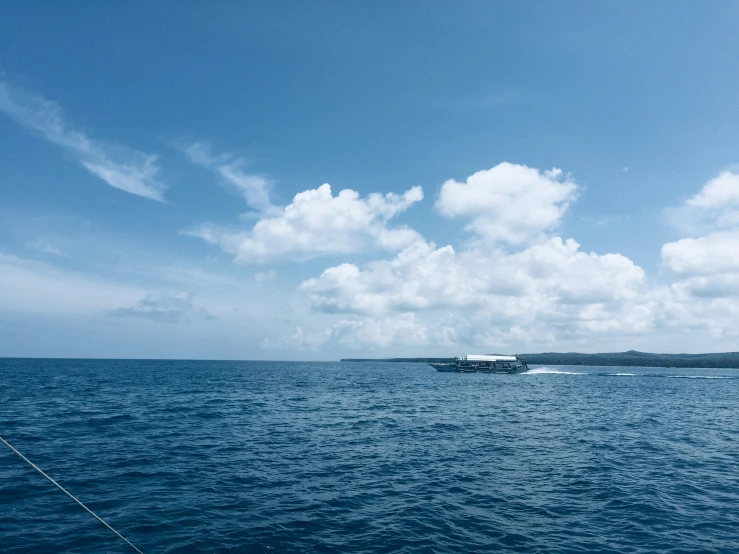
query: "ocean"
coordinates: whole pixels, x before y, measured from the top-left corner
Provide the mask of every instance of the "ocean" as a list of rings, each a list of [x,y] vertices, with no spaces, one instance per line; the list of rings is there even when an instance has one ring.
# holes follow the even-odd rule
[[[402,363],[47,360],[0,359],[0,434],[145,553],[324,552],[328,553],[435,552],[739,552],[739,370],[639,368],[546,367],[515,375],[438,373],[426,364]],[[0,551],[7,553],[124,553],[132,550],[0,444]]]

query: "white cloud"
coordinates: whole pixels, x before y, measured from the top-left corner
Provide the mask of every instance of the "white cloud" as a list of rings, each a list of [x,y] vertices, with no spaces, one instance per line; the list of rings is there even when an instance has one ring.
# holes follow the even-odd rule
[[[739,174],[725,171],[707,182],[699,192],[690,198],[681,206],[671,211],[672,220],[682,229],[694,235],[663,245],[662,252],[662,263],[676,275],[681,278],[692,278],[700,276],[724,276],[723,281],[726,282],[726,275],[735,275],[739,278]]]
[[[662,260],[664,265],[679,276],[710,275],[731,272],[739,272],[739,229],[734,230],[713,232],[702,237],[681,239],[675,242],[665,244],[662,249]]]
[[[110,146],[94,141],[81,132],[70,129],[64,120],[59,106],[53,102],[32,94],[10,87],[7,83],[0,82],[0,112],[22,125],[38,133],[48,141],[61,147],[72,154],[76,160],[92,174],[114,187],[132,194],[163,202],[163,192],[165,187],[157,178],[159,171],[156,156],[119,146]]]
[[[413,187],[401,195],[390,193],[383,195],[375,193],[363,198],[355,191],[346,188],[333,197],[330,185],[325,184],[316,189],[307,190],[296,195],[292,203],[280,211],[279,215],[261,218],[250,231],[231,230],[207,225],[188,232],[222,248],[226,252],[234,255],[238,263],[262,263],[284,258],[303,260],[329,254],[349,254],[358,252],[371,245],[394,252],[421,238],[419,234],[404,226],[388,227],[388,221],[424,197],[421,187]]]
[[[707,338],[723,342],[723,349],[735,349],[735,341],[739,334],[739,279],[730,274],[721,276],[693,277],[676,282],[669,286],[655,289],[652,294],[660,307],[657,323],[657,338],[660,331],[672,333],[681,337],[680,348],[687,340],[697,344],[702,351],[710,351],[705,342]],[[719,286],[722,280],[727,286],[722,290]]]
[[[267,178],[261,175],[247,173],[242,170],[246,165],[246,161],[242,158],[228,154],[216,155],[212,154],[209,146],[202,142],[195,142],[184,148],[184,153],[191,162],[204,167],[218,174],[225,182],[239,190],[242,194],[246,203],[252,208],[262,212],[273,213],[277,208],[270,202],[269,193],[271,184]]]
[[[158,294],[150,293],[145,296],[134,305],[129,307],[120,307],[110,312],[111,315],[119,317],[133,317],[147,319],[157,322],[174,323],[189,321],[194,318],[207,319],[213,318],[205,309],[194,307],[192,295],[187,293],[162,293]]]
[[[665,245],[662,259],[679,279],[668,286],[649,284],[644,271],[622,254],[583,252],[576,240],[547,235],[573,197],[575,184],[564,185],[559,171],[541,173],[534,169],[503,164],[499,166],[528,177],[523,182],[549,181],[531,189],[555,189],[537,209],[552,216],[526,229],[505,222],[491,231],[475,221],[472,231],[503,242],[477,240],[456,251],[451,245],[439,247],[419,239],[411,243],[392,258],[371,262],[362,267],[347,262],[326,269],[320,276],[303,281],[299,288],[315,312],[343,315],[342,321],[313,336],[324,337],[326,347],[374,348],[382,342],[376,336],[387,333],[385,346],[425,344],[432,348],[444,337],[448,344],[462,344],[490,349],[524,344],[533,349],[547,345],[560,349],[566,344],[589,350],[621,344],[628,345],[654,339],[684,341],[687,328],[692,342],[698,337],[728,340],[737,324],[739,280],[739,232],[723,230]],[[497,210],[497,201],[486,204],[491,180],[485,171],[479,178],[443,189],[437,207],[448,214],[489,215]],[[723,211],[728,200],[725,190],[711,185],[690,204],[714,206],[705,199],[721,189]],[[401,322],[417,326],[416,333],[393,333],[394,326],[403,329]],[[446,202],[455,191],[461,196]]]
[[[645,281],[644,272],[626,257],[616,254],[597,255],[579,252],[579,246],[574,240],[556,237],[512,255],[477,245],[458,254],[450,245],[436,249],[433,244],[417,243],[401,252],[393,260],[372,262],[365,271],[352,264],[344,264],[326,269],[320,277],[304,281],[299,288],[307,293],[314,309],[329,313],[380,314],[413,310],[451,309],[458,310],[477,310],[485,308],[507,312],[507,299],[521,299],[541,305],[552,303],[574,305],[618,303],[638,298]]]
[[[664,244],[661,251],[662,264],[677,278],[670,286],[658,292],[663,310],[659,322],[661,328],[670,330],[687,329],[695,333],[708,330],[711,338],[718,340],[734,340],[739,334],[739,249],[739,175],[729,172],[722,172],[716,177],[708,181],[698,193],[670,212],[674,224],[692,236]]]
[[[464,217],[470,220],[465,228],[483,238],[517,245],[531,242],[540,239],[545,231],[555,228],[570,205],[576,198],[577,185],[556,168],[543,172],[531,167],[504,162],[492,168],[475,173],[461,183],[452,179],[443,183],[435,208],[445,217]]]
[[[262,348],[269,350],[293,350],[304,351],[306,350],[317,351],[324,347],[327,342],[330,338],[331,333],[330,329],[323,332],[307,334],[303,332],[302,328],[298,326],[294,334],[282,336],[273,340],[267,338],[262,341]]]
[[[661,253],[663,265],[673,273],[678,280],[670,287],[670,299],[671,313],[690,315],[694,321],[700,321],[702,315],[711,313],[713,333],[737,314],[737,296],[739,292],[739,175],[726,170],[707,182],[701,190],[682,205],[671,212],[673,222],[686,231],[699,236],[687,237],[663,245]],[[730,325],[739,325],[739,320],[734,319]]]
[[[344,319],[332,327],[330,331],[330,340],[339,347],[351,349],[377,349],[381,350],[400,345],[412,345],[423,346],[429,344],[430,338],[430,332],[423,323],[419,321],[416,315],[412,313],[403,313],[384,318]]]
[[[685,299],[688,297],[708,299],[715,298],[726,302],[732,299],[736,299],[739,294],[739,272],[714,275],[689,277],[675,283],[671,287],[678,297]]]
[[[685,233],[694,235],[708,232],[712,230],[739,228],[739,174],[728,171],[724,171],[706,183],[701,190],[678,207],[666,210],[667,219],[677,228]]]
[[[716,209],[720,210],[731,209],[739,209],[739,174],[733,173],[729,171],[724,171],[717,176],[706,183],[700,192],[689,199],[685,204],[690,207],[705,209]]]
[[[356,350],[384,350],[392,347],[405,346],[450,345],[452,341],[453,330],[442,326],[427,326],[413,313],[401,313],[379,318],[363,318],[343,319],[324,331],[315,333],[305,333],[300,326],[296,332],[273,341],[266,340],[262,343],[265,349],[290,349],[318,351],[325,348]]]
[[[344,264],[326,269],[320,277],[302,282],[300,288],[308,297],[314,310],[327,313],[353,314],[355,318],[344,322],[345,342],[375,344],[366,331],[378,328],[374,322],[397,318],[397,314],[428,314],[424,335],[445,336],[448,341],[476,345],[555,342],[606,333],[626,335],[646,331],[653,325],[654,305],[650,301],[644,272],[629,259],[617,254],[600,255],[581,252],[575,240],[555,237],[513,254],[507,254],[479,244],[458,253],[450,246],[435,248],[432,244],[416,243],[390,260],[372,262],[364,271],[352,264]],[[330,336],[335,338],[338,330],[332,329]]]
[[[202,234],[246,263],[285,258],[304,259],[326,253],[351,254],[369,246],[384,247],[395,255],[361,265],[343,263],[330,266],[317,277],[302,281],[299,289],[316,319],[305,320],[295,333],[263,342],[266,348],[311,351],[364,350],[368,352],[423,347],[423,351],[455,350],[464,344],[472,349],[504,351],[571,348],[588,351],[639,346],[676,350],[676,345],[728,344],[739,334],[739,261],[739,225],[733,228],[733,176],[722,173],[681,207],[714,225],[707,233],[663,245],[662,260],[676,279],[669,285],[650,284],[643,270],[622,254],[584,252],[575,240],[556,236],[553,232],[577,192],[577,186],[559,170],[545,171],[503,163],[490,170],[474,174],[464,183],[449,181],[443,185],[435,208],[445,216],[466,216],[477,239],[456,248],[450,245],[438,247],[411,229],[389,227],[387,221],[422,197],[420,192],[361,198],[355,191],[343,191],[334,197],[328,185],[302,193],[278,216],[262,218],[251,231],[241,233],[202,228]],[[324,321],[312,329],[309,321]]]

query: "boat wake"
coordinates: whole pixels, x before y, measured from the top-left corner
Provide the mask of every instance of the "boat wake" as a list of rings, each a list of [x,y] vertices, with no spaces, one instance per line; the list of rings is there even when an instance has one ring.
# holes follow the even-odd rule
[[[544,366],[531,369],[523,373],[527,375],[548,374],[555,374],[578,375],[583,375],[588,373],[583,372],[579,372],[567,371],[562,370]]]
[[[695,375],[684,375],[676,374],[654,373],[613,372],[598,372],[600,371],[587,372],[569,371],[562,369],[545,366],[530,369],[522,374],[527,375],[557,374],[566,375],[585,375],[607,377],[642,377],[684,379],[701,379],[724,380],[739,379],[739,376]]]
[[[667,377],[671,378],[694,379],[738,379],[738,377],[730,376],[720,376],[698,375],[668,375]]]

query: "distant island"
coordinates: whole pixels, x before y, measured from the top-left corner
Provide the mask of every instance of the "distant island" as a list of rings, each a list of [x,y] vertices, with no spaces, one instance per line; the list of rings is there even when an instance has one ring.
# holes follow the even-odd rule
[[[586,354],[577,352],[557,353],[519,354],[520,358],[524,356],[527,363],[533,365],[575,365],[598,366],[626,366],[692,368],[739,368],[739,352],[695,354],[662,354],[648,353],[631,350],[626,352]],[[420,357],[416,358],[386,358],[382,359],[348,358],[341,359],[342,362],[399,362],[442,363],[452,362],[455,358]]]

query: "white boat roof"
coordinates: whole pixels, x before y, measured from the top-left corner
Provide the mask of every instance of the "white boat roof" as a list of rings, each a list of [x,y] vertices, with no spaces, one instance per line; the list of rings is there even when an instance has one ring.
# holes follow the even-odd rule
[[[464,358],[468,361],[483,362],[488,362],[515,361],[517,360],[516,356],[504,355],[489,355],[469,354]]]

